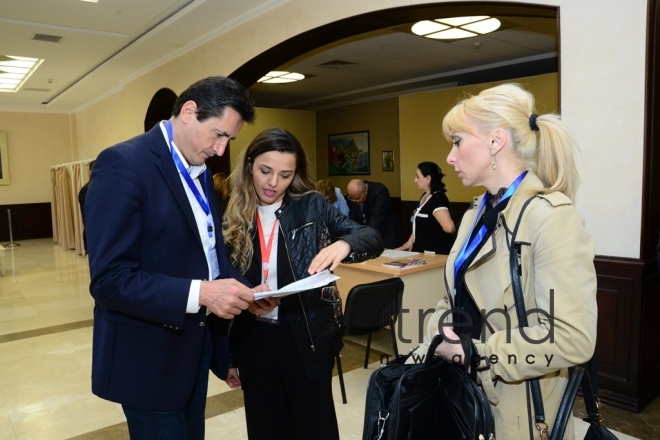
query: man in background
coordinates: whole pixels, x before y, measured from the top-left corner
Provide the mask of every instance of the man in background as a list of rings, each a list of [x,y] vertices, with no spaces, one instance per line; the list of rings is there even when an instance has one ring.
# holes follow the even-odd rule
[[[377,230],[381,233],[385,247],[389,249],[394,249],[403,243],[401,229],[391,204],[390,194],[387,188],[382,184],[377,182],[363,181],[359,179],[353,179],[348,183],[347,190],[348,195],[347,200],[349,208],[349,217],[353,220],[361,224],[365,224]]]
[[[92,392],[102,398],[120,403],[126,416],[131,439],[203,439],[209,367],[220,376],[225,376],[228,364],[227,328],[229,320],[252,304],[254,291],[238,281],[245,279],[229,263],[222,236],[222,213],[210,173],[204,163],[207,158],[224,153],[229,140],[235,137],[245,122],[254,120],[254,109],[247,91],[233,80],[221,77],[209,77],[192,85],[178,97],[170,119],[159,123],[146,133],[102,151],[97,158],[89,186],[85,208],[90,253],[91,293],[95,300],[92,375]]]

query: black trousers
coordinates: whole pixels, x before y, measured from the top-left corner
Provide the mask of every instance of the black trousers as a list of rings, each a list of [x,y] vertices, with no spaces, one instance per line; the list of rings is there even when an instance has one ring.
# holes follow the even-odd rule
[[[289,326],[284,323],[277,324],[255,323],[248,334],[241,335],[248,340],[243,340],[238,351],[239,372],[243,390],[248,434],[249,440],[339,440],[339,435],[332,392],[332,370],[335,360],[330,358],[326,364],[327,372],[323,373],[320,379],[310,382]]]

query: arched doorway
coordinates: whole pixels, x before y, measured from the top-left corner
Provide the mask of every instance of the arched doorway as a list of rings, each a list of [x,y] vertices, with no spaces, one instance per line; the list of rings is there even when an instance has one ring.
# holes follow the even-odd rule
[[[484,15],[508,17],[541,18],[557,19],[558,26],[559,9],[554,7],[530,5],[479,3],[462,4],[456,3],[443,3],[439,4],[415,5],[382,10],[351,17],[316,28],[291,38],[275,46],[247,62],[229,75],[249,89],[256,84],[258,79],[271,70],[276,70],[284,64],[313,51],[336,42],[370,32],[416,22],[417,21],[442,17],[477,15]],[[556,61],[553,66],[530,66],[531,70],[524,74],[537,74],[539,70],[558,69]],[[506,79],[507,72],[497,72],[488,80]]]
[[[178,96],[171,90],[167,88],[162,88],[155,93],[151,100],[146,113],[144,123],[144,128],[145,132],[149,131],[155,125],[162,120],[169,119],[172,114],[172,110]]]

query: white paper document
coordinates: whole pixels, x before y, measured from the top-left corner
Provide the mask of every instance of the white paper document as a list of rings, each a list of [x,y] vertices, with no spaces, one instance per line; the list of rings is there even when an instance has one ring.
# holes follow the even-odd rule
[[[395,259],[408,257],[415,256],[419,255],[419,252],[400,251],[388,249],[387,249],[380,255],[383,257],[393,258]]]
[[[325,286],[331,282],[340,278],[339,276],[332,274],[328,269],[321,272],[295,282],[288,285],[275,291],[259,292],[254,294],[254,299],[257,300],[269,297],[280,297],[306,290]]]

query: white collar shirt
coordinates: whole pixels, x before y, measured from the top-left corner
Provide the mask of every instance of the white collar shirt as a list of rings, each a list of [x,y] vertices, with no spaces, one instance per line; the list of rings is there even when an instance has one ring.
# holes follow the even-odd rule
[[[219,265],[215,248],[216,238],[219,231],[215,230],[212,213],[206,214],[200,205],[181,172],[177,169],[181,182],[187,196],[194,215],[197,227],[205,253],[209,272],[209,281],[217,278],[220,274]],[[207,188],[205,192],[199,179],[204,180],[203,174],[206,170],[206,165],[196,166],[190,166],[173,141],[170,143],[166,128],[164,122],[160,122],[160,126],[171,153],[172,147],[180,159],[183,165],[187,170],[197,189],[202,196],[208,201],[207,192],[215,189],[213,188]],[[197,313],[199,310],[199,296],[201,284],[201,280],[192,280],[189,292],[186,313]],[[208,232],[209,224],[213,229],[212,234]]]

